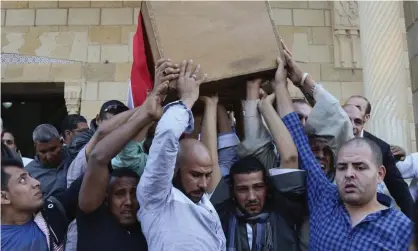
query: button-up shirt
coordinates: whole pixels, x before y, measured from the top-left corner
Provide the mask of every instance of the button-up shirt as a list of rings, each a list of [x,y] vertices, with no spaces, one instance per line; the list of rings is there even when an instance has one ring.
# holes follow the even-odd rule
[[[179,101],[165,106],[165,111],[157,126],[145,169],[137,188],[137,196],[140,207],[138,217],[150,251],[166,251],[170,250],[197,251],[226,251],[225,238],[218,215],[209,199],[209,195],[204,194],[200,202],[194,203],[182,192],[176,188],[172,184],[177,154],[179,147],[179,138],[183,132],[188,133],[192,131],[194,122],[192,112]]]
[[[370,214],[358,224],[353,227],[347,210],[339,197],[337,189],[335,185],[329,182],[315,158],[311,150],[307,137],[296,113],[291,113],[283,117],[283,121],[292,136],[298,150],[300,159],[299,163],[301,168],[308,172],[307,179],[308,201],[310,220],[310,239],[309,250],[317,251],[350,250],[354,251],[385,250],[407,250],[412,236],[412,222],[401,212],[395,209],[390,208]]]

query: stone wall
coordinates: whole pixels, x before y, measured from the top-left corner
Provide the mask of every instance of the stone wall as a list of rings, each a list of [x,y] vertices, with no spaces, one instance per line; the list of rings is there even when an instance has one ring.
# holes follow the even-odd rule
[[[418,126],[418,64],[418,1],[406,1],[403,3],[405,12],[405,25],[407,33],[407,41],[409,54],[407,60],[410,64],[410,77],[412,89],[413,97],[413,102],[415,114],[415,132],[417,132]],[[412,140],[416,140],[415,138]]]
[[[13,55],[22,55],[35,56],[53,59],[60,59],[72,61],[71,63],[46,63],[36,64],[18,63],[2,65],[2,82],[38,82],[53,81],[66,83],[66,98],[73,99],[68,101],[73,108],[77,99],[81,99],[81,114],[90,119],[94,118],[103,102],[110,99],[117,99],[126,102],[128,86],[128,82],[132,65],[132,39],[136,30],[137,16],[140,10],[140,1],[27,1],[9,2],[1,1],[2,53],[9,53]]]
[[[57,81],[66,83],[66,98],[71,112],[79,112],[87,118],[92,119],[97,113],[104,100],[113,99],[126,101],[128,81],[132,64],[132,38],[136,28],[138,14],[140,10],[140,1],[1,1],[1,17],[2,53],[7,53],[13,57],[21,55],[43,57],[43,64],[35,64],[22,61],[2,65],[2,82],[40,82]],[[364,94],[361,61],[361,53],[359,44],[360,34],[358,23],[358,14],[355,1],[270,1],[273,20],[280,34],[304,70],[308,72],[343,103],[352,94]],[[408,25],[412,13],[405,14],[401,11],[398,22],[405,32],[405,59],[407,58],[407,50],[405,22],[412,32],[416,26]],[[414,125],[411,90],[408,95],[411,125]],[[302,94],[292,87],[291,94],[298,97]],[[411,66],[418,64],[415,56],[410,58]],[[409,61],[405,60],[405,72],[409,74]],[[411,139],[415,144],[415,131],[411,130]],[[57,63],[48,59],[69,61]]]

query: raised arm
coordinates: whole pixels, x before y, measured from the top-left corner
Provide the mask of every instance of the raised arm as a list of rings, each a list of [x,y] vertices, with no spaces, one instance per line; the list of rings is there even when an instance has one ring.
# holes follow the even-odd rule
[[[265,120],[268,127],[275,143],[280,157],[280,168],[298,169],[298,153],[294,142],[288,130],[275,110],[272,104],[275,98],[275,94],[271,94],[259,103],[259,109],[262,115]]]
[[[183,61],[180,66],[180,72],[177,84],[177,91],[180,97],[180,101],[172,103],[166,106],[164,110],[164,114],[158,123],[152,145],[150,149],[146,166],[143,174],[137,188],[137,197],[140,205],[147,210],[153,210],[162,206],[169,198],[173,186],[172,183],[176,161],[177,154],[179,149],[179,139],[183,132],[192,133],[194,123],[191,109],[199,95],[199,86],[207,77],[196,79],[200,69],[199,64],[194,70],[193,61]]]
[[[342,144],[354,137],[352,129],[352,125],[348,116],[341,106],[339,100],[337,99],[314,80],[309,74],[304,78],[304,72],[294,59],[292,57],[291,53],[284,43],[282,42],[284,49],[284,53],[287,65],[289,70],[288,75],[289,79],[299,88],[313,107],[311,112],[309,115],[305,128],[307,133],[329,139],[328,144],[335,154]]]
[[[217,122],[215,118],[217,117],[217,109],[218,99],[217,95],[212,97],[203,97],[201,98],[205,104],[205,108],[203,118],[201,137],[202,142],[208,149],[210,153],[212,159],[213,165],[213,171],[211,175],[211,179],[206,192],[210,193],[214,191],[219,182],[221,178],[221,174],[220,169],[218,162],[218,153],[217,130]]]
[[[161,100],[161,94],[165,92],[168,88],[168,81],[167,83],[157,86],[151,95],[147,99],[145,103],[138,109],[128,121],[128,122],[116,129],[98,143],[92,152],[88,161],[87,168],[80,191],[79,206],[84,213],[89,213],[97,209],[104,201],[107,191],[109,179],[109,171],[108,166],[113,157],[115,157],[129,141],[137,135],[141,129],[162,115]]]
[[[336,191],[331,183],[327,179],[311,150],[307,136],[297,114],[294,111],[293,105],[287,88],[287,83],[286,72],[284,68],[284,62],[278,57],[278,69],[276,73],[274,84],[274,90],[276,97],[276,102],[279,114],[292,137],[298,151],[299,157],[299,167],[308,172],[307,177],[308,199],[309,208],[311,213],[324,197]]]
[[[221,172],[224,177],[229,175],[230,168],[238,159],[237,151],[237,147],[240,142],[238,137],[234,131],[233,132],[231,120],[224,106],[218,103],[217,110],[217,116],[218,138],[218,161]]]
[[[277,157],[274,151],[274,146],[272,143],[269,133],[263,123],[262,118],[257,106],[259,101],[261,78],[247,82],[247,97],[244,103],[244,132],[245,138],[238,147],[237,150],[239,157],[243,157],[252,155],[261,161],[267,170],[276,167],[276,159]]]

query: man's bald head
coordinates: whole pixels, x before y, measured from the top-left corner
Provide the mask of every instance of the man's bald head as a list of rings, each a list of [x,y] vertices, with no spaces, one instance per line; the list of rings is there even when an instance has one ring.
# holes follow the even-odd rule
[[[185,138],[180,141],[179,152],[178,150],[176,167],[179,168],[186,166],[191,163],[194,163],[199,164],[197,163],[207,164],[212,162],[208,148],[200,141],[192,138]]]
[[[180,141],[179,152],[178,150],[176,165],[176,176],[174,179],[174,183],[175,187],[182,191],[187,197],[195,203],[199,202],[204,193],[205,193],[210,181],[213,170],[213,162],[209,151],[205,145],[196,139],[191,139],[187,138]]]
[[[355,137],[360,137],[364,126],[364,122],[362,114],[360,110],[357,106],[349,104],[346,104],[342,106],[342,107],[349,117],[353,127],[353,133]]]

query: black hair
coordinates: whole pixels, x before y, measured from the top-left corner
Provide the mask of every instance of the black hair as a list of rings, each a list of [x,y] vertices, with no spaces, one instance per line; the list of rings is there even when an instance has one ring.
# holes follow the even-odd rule
[[[134,178],[139,180],[140,178],[140,177],[136,172],[129,168],[123,167],[124,168],[119,168],[113,169],[111,173],[110,174],[111,177],[129,177]]]
[[[1,190],[4,191],[8,191],[8,182],[10,178],[10,175],[5,172],[5,168],[9,167],[13,167],[24,168],[23,164],[19,161],[15,159],[11,158],[2,158],[1,163]]]
[[[354,145],[358,146],[364,144],[366,144],[370,149],[372,153],[373,160],[372,161],[379,167],[383,165],[383,160],[381,148],[374,142],[367,138],[354,138],[345,142],[340,148],[340,150],[345,147],[350,145]]]
[[[67,116],[66,116],[63,121],[61,127],[61,132],[63,135],[65,131],[68,130],[72,131],[73,130],[77,129],[78,125],[78,123],[87,123],[87,121],[83,116],[76,114],[72,114]]]
[[[10,134],[14,137],[13,133],[9,130],[5,128],[3,128],[1,133],[1,137],[3,137],[5,133],[9,133]]]
[[[127,106],[121,102],[117,100],[109,100],[111,101],[106,101],[102,106],[99,113],[99,118],[101,121],[106,120],[107,120],[107,114],[117,115],[118,114],[126,111],[130,109]]]
[[[229,172],[231,186],[233,189],[234,183],[234,175],[239,174],[247,174],[261,171],[263,174],[263,178],[266,183],[267,179],[267,175],[266,170],[263,164],[256,158],[252,156],[247,156],[237,161],[231,166],[230,173]]]
[[[371,104],[367,98],[363,96],[359,95],[352,95],[349,99],[354,97],[355,98],[360,98],[366,101],[367,104],[365,112],[366,115],[371,114],[371,108],[372,110]]]

